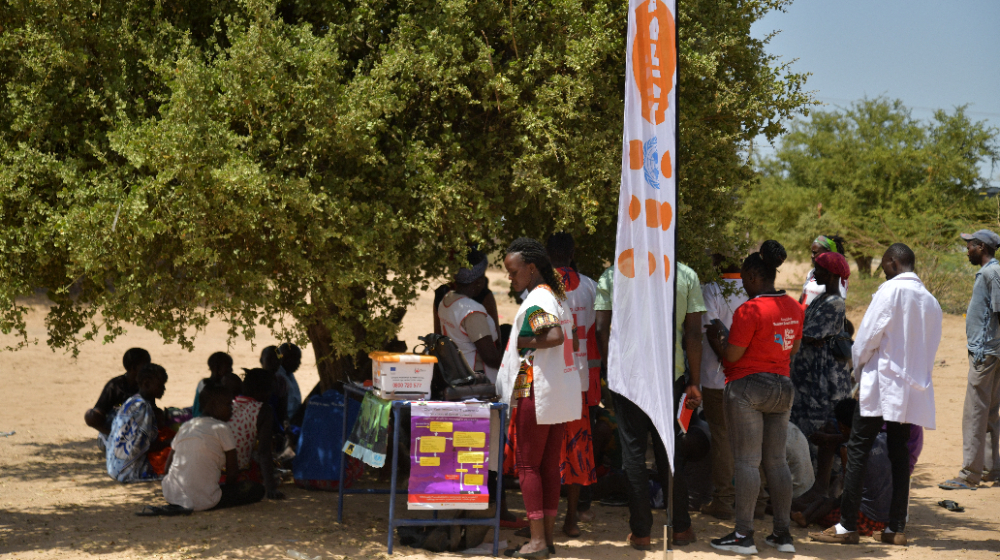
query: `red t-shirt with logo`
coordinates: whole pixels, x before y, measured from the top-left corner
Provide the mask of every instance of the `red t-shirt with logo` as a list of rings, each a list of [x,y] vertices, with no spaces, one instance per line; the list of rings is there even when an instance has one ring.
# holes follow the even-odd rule
[[[772,373],[785,376],[790,376],[790,362],[791,352],[795,342],[802,338],[804,311],[798,302],[781,292],[776,294],[766,294],[760,295],[744,303],[735,311],[729,337],[729,344],[748,348],[740,360],[733,363],[724,360],[723,364],[727,383],[734,381],[755,373]]]

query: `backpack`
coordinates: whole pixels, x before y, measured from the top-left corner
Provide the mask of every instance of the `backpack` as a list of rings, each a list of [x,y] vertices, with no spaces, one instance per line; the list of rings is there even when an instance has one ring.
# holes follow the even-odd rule
[[[414,354],[432,355],[438,360],[434,367],[431,390],[432,398],[447,401],[459,401],[471,398],[477,398],[481,400],[496,399],[495,387],[484,374],[473,370],[453,340],[446,336],[432,333],[418,338],[422,341],[423,351],[418,351],[420,344],[412,350]]]

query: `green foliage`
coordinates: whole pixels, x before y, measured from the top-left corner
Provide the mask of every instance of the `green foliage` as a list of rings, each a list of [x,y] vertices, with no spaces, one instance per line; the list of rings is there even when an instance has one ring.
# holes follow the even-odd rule
[[[396,332],[400,314],[423,282],[455,270],[469,241],[492,249],[523,233],[539,237],[561,229],[578,235],[583,268],[594,275],[611,255],[620,171],[627,3],[615,0],[340,2],[243,0],[216,2],[125,0],[121,2],[0,0],[0,69],[4,100],[0,108],[0,330],[28,340],[17,298],[43,287],[55,304],[47,315],[48,344],[73,350],[84,340],[119,336],[124,322],[133,322],[187,346],[212,316],[229,322],[231,336],[253,338],[261,326],[281,338],[312,342],[325,380],[340,375],[329,360],[380,346]],[[805,78],[778,64],[748,32],[753,21],[787,1],[703,1],[680,5],[680,257],[707,272],[703,248],[731,247],[736,194],[754,183],[755,175],[744,155],[753,136],[780,134],[780,122],[809,102],[800,89]]]
[[[900,101],[879,98],[862,100],[843,110],[814,112],[809,121],[796,121],[782,138],[775,157],[760,162],[763,177],[761,188],[750,194],[744,207],[744,215],[754,221],[756,237],[777,237],[803,255],[817,234],[839,234],[847,240],[847,252],[861,261],[862,269],[894,242],[904,242],[927,253],[935,263],[956,251],[959,229],[975,228],[995,217],[996,205],[979,196],[989,177],[982,177],[979,164],[987,162],[994,166],[1000,158],[996,129],[968,119],[962,106],[950,113],[938,110],[930,122],[917,121]]]

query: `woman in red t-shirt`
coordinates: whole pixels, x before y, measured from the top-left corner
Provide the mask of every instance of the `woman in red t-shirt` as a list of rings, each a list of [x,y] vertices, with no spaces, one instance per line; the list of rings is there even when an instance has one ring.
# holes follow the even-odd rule
[[[774,512],[774,530],[764,541],[782,552],[795,552],[789,529],[792,494],[791,477],[785,454],[787,428],[795,390],[789,376],[791,356],[798,351],[801,341],[804,312],[800,304],[775,288],[776,270],[786,259],[786,250],[776,241],[770,240],[744,260],[741,270],[743,285],[750,299],[736,310],[730,332],[718,322],[708,327],[709,342],[723,358],[726,381],[724,396],[724,410],[735,467],[735,532],[710,542],[714,548],[747,554],[757,554],[753,536],[753,515],[760,485],[759,467],[763,465]]]

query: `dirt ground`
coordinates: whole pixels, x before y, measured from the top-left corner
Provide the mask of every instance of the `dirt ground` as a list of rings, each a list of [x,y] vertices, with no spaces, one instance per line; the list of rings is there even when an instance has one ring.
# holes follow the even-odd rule
[[[337,493],[308,492],[285,485],[285,501],[267,501],[247,507],[172,518],[143,518],[132,515],[145,504],[162,503],[158,483],[120,485],[108,478],[95,443],[95,432],[83,423],[83,412],[95,403],[104,382],[121,372],[121,354],[131,346],[145,347],[170,375],[162,406],[190,406],[197,381],[208,374],[206,361],[211,352],[228,349],[238,367],[256,365],[260,348],[274,341],[261,338],[254,347],[242,340],[227,347],[225,327],[217,322],[198,337],[194,353],[163,343],[153,334],[135,327],[113,344],[86,344],[77,360],[44,346],[44,308],[36,305],[29,320],[30,333],[43,343],[22,351],[0,355],[0,432],[17,432],[0,440],[0,555],[6,558],[161,558],[178,559],[318,557],[332,559],[386,557],[388,497],[348,496],[343,525],[336,522]],[[961,460],[961,410],[966,384],[966,351],[962,316],[945,316],[943,338],[935,366],[938,430],[927,432],[925,446],[913,476],[908,548],[894,548],[868,541],[854,547],[809,543],[804,530],[794,529],[799,558],[995,558],[999,555],[1000,487],[961,492],[940,491],[935,484],[958,473]],[[578,540],[557,536],[558,558],[660,558],[661,552],[637,552],[625,545],[627,509],[596,506],[597,518]],[[692,515],[699,541],[676,552],[678,558],[698,559],[723,556],[709,547],[708,540],[728,533],[732,526],[696,513]],[[412,348],[418,335],[431,331],[431,293],[427,291],[408,313],[401,336]],[[491,286],[497,294],[502,321],[511,321],[516,310],[501,271],[491,271]],[[306,392],[318,380],[310,350],[297,377]],[[807,266],[785,266],[781,283],[799,287]],[[965,505],[966,513],[951,513],[935,504],[946,497]],[[395,557],[424,558],[435,555],[397,546]],[[760,557],[780,556],[760,542]],[[666,518],[657,511],[653,537]],[[505,529],[503,537],[513,543],[524,542]],[[760,535],[771,528],[758,521]],[[511,505],[521,507],[516,493]],[[861,313],[851,313],[856,325]]]

